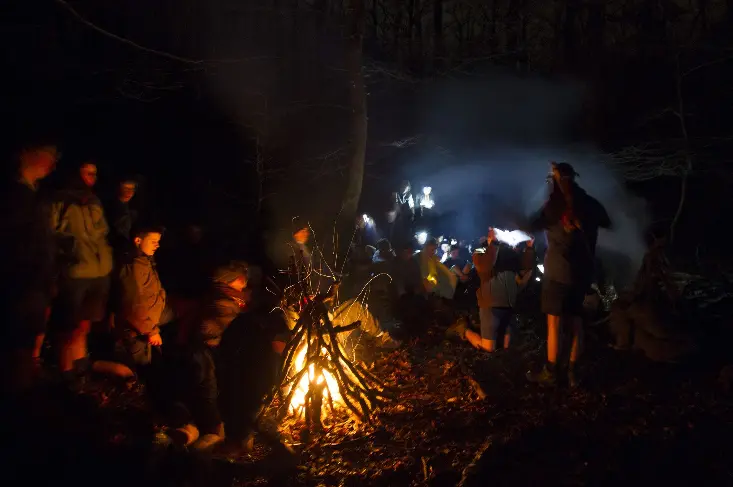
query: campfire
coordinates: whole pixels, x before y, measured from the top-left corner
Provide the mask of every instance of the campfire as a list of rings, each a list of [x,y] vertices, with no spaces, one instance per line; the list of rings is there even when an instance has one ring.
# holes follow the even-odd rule
[[[335,326],[329,317],[329,304],[333,299],[337,286],[333,286],[327,293],[318,295],[313,298],[306,298],[305,303],[292,330],[292,338],[284,350],[284,361],[280,376],[280,385],[274,393],[278,396],[277,416],[280,421],[289,418],[294,422],[305,421],[306,428],[311,431],[323,429],[324,423],[344,412],[356,420],[368,422],[376,408],[392,397],[383,382],[360,363],[349,359],[339,338],[341,334],[353,331],[361,325],[359,321],[343,326]]]

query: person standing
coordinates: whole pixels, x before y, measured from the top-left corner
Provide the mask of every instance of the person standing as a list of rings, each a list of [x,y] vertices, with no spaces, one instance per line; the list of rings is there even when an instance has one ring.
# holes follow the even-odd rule
[[[107,241],[109,229],[100,201],[93,190],[97,180],[97,167],[94,162],[86,161],[80,165],[68,187],[59,193],[53,205],[51,224],[61,246],[63,262],[59,282],[59,303],[61,311],[60,335],[61,339],[59,367],[69,385],[75,388],[86,371],[88,363],[87,337],[91,329],[91,323],[102,320],[105,316],[110,284],[110,276],[113,266],[112,250]]]
[[[541,296],[542,310],[547,316],[548,333],[547,362],[539,373],[527,372],[527,378],[542,385],[555,385],[557,364],[560,348],[561,324],[565,323],[571,328],[573,338],[568,367],[568,379],[571,387],[577,387],[576,364],[581,352],[583,336],[582,316],[584,299],[592,283],[595,264],[595,252],[599,228],[611,229],[611,221],[603,205],[585,192],[575,181],[577,174],[571,165],[566,163],[552,163],[551,183],[552,187],[550,198],[530,223],[530,230],[545,230],[548,244],[544,262],[544,276]]]
[[[32,384],[34,365],[40,358],[53,287],[55,247],[48,223],[48,209],[38,197],[38,183],[54,170],[59,156],[56,146],[52,144],[38,143],[25,146],[17,156],[17,170],[2,192],[0,198],[1,233],[0,246],[5,262],[0,268],[0,279],[2,283],[0,306],[3,322],[0,332],[0,359],[2,363],[2,397],[8,399],[28,389]]]
[[[120,181],[118,187],[114,200],[109,203],[107,210],[107,214],[110,225],[110,231],[109,240],[115,251],[118,255],[128,250],[131,244],[131,231],[137,220],[137,212],[130,207],[130,203],[137,191],[137,182],[132,178],[125,178]]]

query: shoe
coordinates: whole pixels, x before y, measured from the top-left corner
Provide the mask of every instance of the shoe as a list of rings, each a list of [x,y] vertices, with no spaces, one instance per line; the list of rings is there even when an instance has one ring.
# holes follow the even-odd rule
[[[194,425],[190,423],[175,429],[169,432],[168,435],[175,444],[180,447],[187,447],[191,445],[199,439],[199,429]]]
[[[225,438],[217,434],[210,433],[204,435],[197,440],[192,446],[193,449],[200,452],[203,451],[210,451],[217,445],[224,442]]]
[[[536,383],[543,387],[551,387],[556,385],[556,377],[554,372],[550,371],[546,364],[540,372],[536,372],[528,371],[526,375],[527,379],[531,382]]]

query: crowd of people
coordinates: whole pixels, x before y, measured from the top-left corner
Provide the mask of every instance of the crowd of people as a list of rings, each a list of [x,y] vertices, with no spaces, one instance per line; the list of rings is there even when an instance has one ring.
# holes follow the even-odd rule
[[[466,247],[454,242],[441,260],[439,241],[429,238],[420,246],[409,229],[414,206],[403,190],[392,218],[398,229],[372,246],[356,244],[344,275],[325,270],[329,263],[311,244],[308,223],[295,222],[291,240],[281,254],[282,275],[267,277],[259,267],[237,260],[201,271],[207,281],[184,292],[168,293],[154,260],[166,231],[163,227],[144,224],[130,205],[138,187],[133,179],[120,179],[115,197],[105,205],[95,193],[98,167],[91,159],[82,161],[68,185],[48,198],[38,196],[39,183],[53,171],[60,156],[55,144],[28,144],[17,153],[17,169],[2,195],[3,239],[2,312],[4,320],[0,338],[4,399],[21,404],[23,395],[43,376],[73,394],[83,389],[91,370],[108,368],[123,378],[145,380],[154,403],[170,417],[170,441],[205,450],[215,447],[250,448],[255,431],[288,453],[276,434],[256,421],[263,396],[275,386],[282,355],[303,298],[326,291],[338,279],[342,303],[331,310],[334,323],[362,322],[356,333],[370,337],[377,348],[401,347],[403,338],[419,331],[423,318],[444,308],[478,308],[480,330],[467,329],[461,335],[476,349],[490,353],[510,345],[514,331],[514,314],[518,296],[535,275],[537,260],[533,239],[515,248],[501,244],[491,228],[471,255]],[[574,334],[569,367],[571,385],[582,342],[582,303],[592,283],[598,228],[611,226],[604,208],[575,183],[575,171],[567,164],[553,164],[551,198],[526,226],[528,232],[546,231],[548,241],[542,290],[542,311],[548,315],[548,358],[544,369],[527,377],[542,384],[556,383],[560,325],[565,321]],[[90,333],[95,329],[106,338],[90,361]],[[278,282],[283,293],[274,297],[263,288],[266,281]],[[370,290],[365,301],[362,291],[368,281]],[[277,306],[293,312],[272,313]]]

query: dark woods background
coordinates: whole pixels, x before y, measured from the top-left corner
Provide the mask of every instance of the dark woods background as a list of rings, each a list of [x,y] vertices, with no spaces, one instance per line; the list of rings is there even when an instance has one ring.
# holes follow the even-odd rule
[[[26,0],[8,7],[0,20],[4,149],[9,152],[27,132],[48,132],[61,140],[64,154],[57,180],[81,158],[93,157],[100,166],[100,183],[109,187],[123,174],[145,175],[137,204],[173,229],[188,223],[202,223],[213,239],[249,253],[258,252],[261,229],[273,244],[288,233],[291,216],[309,218],[322,232],[330,228],[347,196],[361,196],[359,209],[379,215],[386,209],[389,192],[404,178],[433,186],[439,202],[467,197],[458,181],[488,180],[500,172],[523,179],[523,205],[542,187],[548,160],[563,156],[575,163],[579,153],[608,169],[586,169],[595,179],[624,178],[621,185],[651,201],[644,225],[666,233],[677,212],[683,180],[686,199],[676,225],[675,248],[684,259],[714,257],[727,247],[719,235],[730,205],[733,75],[733,9],[732,0],[556,0],[536,3],[523,0],[364,0],[210,0],[124,0],[119,2]],[[366,89],[369,134],[365,148],[358,139],[358,99],[353,62],[358,53]],[[488,183],[471,186],[471,206],[516,205]],[[473,214],[471,231],[484,231],[483,216]],[[363,50],[355,39],[364,32]]]

